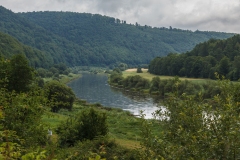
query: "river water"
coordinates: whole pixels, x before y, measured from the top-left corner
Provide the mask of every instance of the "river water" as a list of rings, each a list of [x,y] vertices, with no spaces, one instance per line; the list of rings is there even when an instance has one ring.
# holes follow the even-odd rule
[[[90,103],[99,103],[103,105],[104,106],[116,108],[121,108],[121,109],[130,111],[131,113],[135,115],[139,115],[140,111],[144,111],[145,117],[146,119],[153,118],[152,114],[155,110],[159,109],[157,105],[151,97],[147,96],[142,96],[124,91],[120,89],[114,88],[108,85],[107,80],[108,79],[106,74],[98,74],[82,73],[82,77],[69,83],[68,82],[68,86],[72,88],[72,89],[78,98],[83,99]]]

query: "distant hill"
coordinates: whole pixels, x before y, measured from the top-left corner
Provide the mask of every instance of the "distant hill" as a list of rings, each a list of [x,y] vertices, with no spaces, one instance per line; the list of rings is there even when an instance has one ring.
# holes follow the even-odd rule
[[[16,38],[21,42],[25,44],[38,49],[44,52],[50,63],[65,63],[69,66],[85,65],[108,66],[118,63],[126,63],[130,65],[146,64],[148,63],[157,56],[166,56],[169,52],[179,53],[189,51],[197,44],[208,40],[212,38],[219,39],[224,39],[232,36],[235,34],[230,33],[191,31],[172,28],[153,28],[150,26],[142,26],[136,23],[135,25],[128,24],[124,21],[110,17],[87,13],[59,12],[40,12],[14,13],[0,6],[0,31],[7,33]]]
[[[216,40],[212,39],[206,42],[201,43],[195,46],[190,52],[186,52],[181,54],[170,54],[165,57],[160,57],[154,58],[151,62],[149,66],[149,72],[154,74],[161,75],[181,76],[201,78],[208,78],[215,79],[215,71],[222,75],[231,80],[238,80],[240,77],[240,35],[236,35],[224,40]]]
[[[50,62],[48,60],[45,56],[45,55],[42,51],[32,48],[28,46],[24,45],[14,38],[7,34],[0,32],[0,55],[3,55],[5,59],[6,58],[10,58],[12,55],[17,54],[24,54],[29,60],[31,66],[34,67],[41,67],[45,68],[49,67]]]
[[[63,62],[67,64],[68,66],[72,66],[78,64],[84,64],[81,58],[89,54],[88,50],[72,42],[67,40],[63,37],[60,37],[50,32],[28,20],[0,6],[0,32],[4,32],[14,37],[24,44],[40,50],[45,53],[45,56],[50,64],[51,65]]]

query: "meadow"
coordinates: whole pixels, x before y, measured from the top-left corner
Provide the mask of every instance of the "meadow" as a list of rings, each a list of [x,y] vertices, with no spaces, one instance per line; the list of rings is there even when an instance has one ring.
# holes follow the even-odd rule
[[[140,76],[151,81],[153,77],[154,77],[158,76],[158,75],[150,74],[148,71],[148,69],[142,69],[143,73],[137,73],[137,68],[131,68],[133,69],[128,69],[122,72],[123,73],[123,77],[125,78],[129,76],[141,75]],[[194,78],[179,77],[180,80],[187,80],[192,81],[198,83],[203,83],[209,81],[213,81],[210,79]],[[160,75],[159,77],[161,78],[159,79],[170,79],[175,77],[173,76],[168,76]]]

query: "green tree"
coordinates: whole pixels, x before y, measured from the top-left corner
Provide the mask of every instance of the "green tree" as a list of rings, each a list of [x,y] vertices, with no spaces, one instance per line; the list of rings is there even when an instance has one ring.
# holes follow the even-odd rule
[[[152,92],[159,91],[160,79],[160,78],[158,75],[157,77],[153,77],[151,83],[150,88],[150,92]]]
[[[0,87],[2,88],[6,88],[8,86],[9,70],[9,61],[4,59],[3,56],[0,55]]]
[[[97,111],[91,108],[92,109],[88,109],[81,112],[75,116],[70,118],[59,126],[56,131],[59,136],[59,143],[63,146],[67,145],[68,146],[74,145],[76,142],[86,140],[92,140],[95,138],[99,136],[105,136],[108,132],[108,127],[106,122],[107,116],[103,113],[97,112]]]
[[[120,83],[123,79],[121,70],[119,68],[115,68],[110,75],[110,83]]]
[[[72,90],[72,89],[66,86],[66,85],[54,80],[54,81],[49,82],[45,84],[44,88],[45,92],[45,95],[51,104],[51,111],[54,112],[58,112],[61,108],[71,110],[73,106],[73,103],[75,99],[75,95]]]
[[[138,67],[137,69],[137,73],[143,73],[142,69],[140,68],[142,67]]]
[[[9,65],[9,71],[7,76],[8,82],[7,89],[8,87],[9,91],[15,91],[19,93],[20,92],[24,92],[28,91],[31,83],[33,82],[34,78],[34,70],[28,65],[28,61],[26,57],[25,56],[21,54],[16,54],[18,55],[14,55],[10,60]]]
[[[229,58],[227,58],[226,56],[222,58],[219,64],[218,70],[220,75],[222,75],[226,77],[226,76],[229,72],[230,67],[230,63]]]

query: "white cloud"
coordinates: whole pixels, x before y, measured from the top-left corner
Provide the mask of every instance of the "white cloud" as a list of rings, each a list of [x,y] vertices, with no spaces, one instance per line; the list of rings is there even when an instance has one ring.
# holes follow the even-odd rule
[[[175,28],[197,30],[195,29],[212,31],[235,32],[240,33],[240,21],[238,20],[240,16],[240,0],[233,0],[229,1],[223,0],[204,0],[206,1],[198,0],[117,0],[47,0],[43,0],[39,1],[35,0],[0,0],[0,4],[9,9],[15,12],[40,11],[50,10],[48,11],[68,11],[92,13],[97,13],[125,20],[129,23],[133,23],[137,22],[142,25],[148,25],[156,27],[167,27],[171,26]]]

